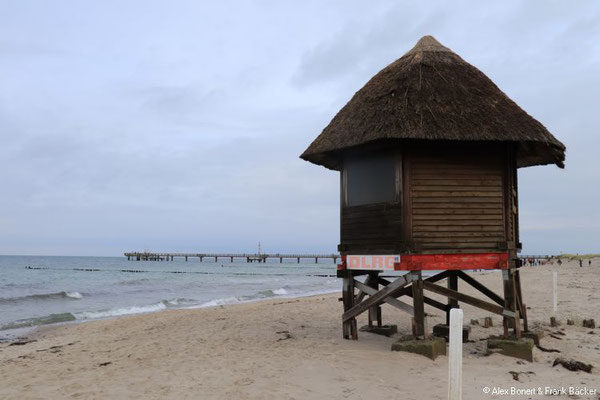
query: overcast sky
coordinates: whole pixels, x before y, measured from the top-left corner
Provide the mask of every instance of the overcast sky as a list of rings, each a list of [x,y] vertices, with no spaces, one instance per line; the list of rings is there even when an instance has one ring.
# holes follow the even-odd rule
[[[430,34],[488,75],[510,97],[541,122],[567,146],[566,170],[551,166],[520,169],[521,236],[525,253],[600,252],[600,100],[600,4],[593,1],[462,2],[334,1],[51,1],[0,1],[0,254],[87,255],[120,255],[125,250],[182,251],[253,251],[261,240],[264,251],[303,251],[334,252],[339,241],[339,177],[336,173],[297,158],[335,114],[370,77],[411,48],[422,35]]]

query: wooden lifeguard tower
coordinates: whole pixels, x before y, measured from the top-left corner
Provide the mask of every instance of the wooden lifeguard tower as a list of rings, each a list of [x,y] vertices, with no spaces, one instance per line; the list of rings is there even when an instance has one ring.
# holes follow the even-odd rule
[[[305,160],[340,172],[341,205],[341,237],[339,246],[342,262],[338,267],[338,276],[343,278],[343,336],[357,340],[356,316],[369,311],[369,325],[382,323],[380,305],[385,302],[410,314],[413,318],[413,333],[417,339],[426,337],[424,303],[448,313],[462,302],[503,316],[505,337],[512,328],[516,337],[520,337],[522,320],[527,331],[526,307],[523,302],[517,255],[519,250],[517,168],[537,165],[554,164],[564,168],[565,148],[544,126],[529,115],[503,93],[488,77],[430,36],[425,36],[408,52],[374,76],[341,110],[301,156]],[[471,269],[502,269],[504,295],[498,295],[463,271]],[[488,298],[484,300],[460,292],[458,286],[459,278]],[[396,279],[383,278],[380,274],[391,270],[409,271]],[[432,292],[447,298],[446,304],[426,296],[424,292]],[[421,275],[423,270],[442,271],[425,278]],[[403,296],[412,297],[412,304],[397,299]],[[364,281],[354,279],[359,275],[368,275]],[[448,285],[442,286],[436,282],[446,279]]]

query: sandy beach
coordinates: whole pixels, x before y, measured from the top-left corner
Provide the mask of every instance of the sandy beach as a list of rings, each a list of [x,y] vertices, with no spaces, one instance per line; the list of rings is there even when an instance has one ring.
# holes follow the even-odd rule
[[[418,355],[389,351],[398,334],[391,338],[360,332],[358,341],[343,340],[341,336],[341,303],[336,294],[294,299],[281,299],[211,308],[169,311],[39,329],[30,339],[36,340],[23,345],[0,344],[0,399],[122,399],[126,398],[217,399],[447,399],[447,357],[440,357],[434,361]],[[600,329],[582,328],[582,318],[593,318],[600,323],[600,259],[594,259],[592,267],[580,268],[575,260],[565,264],[521,268],[525,302],[529,309],[530,328],[545,331],[542,347],[557,349],[561,353],[548,353],[534,348],[534,363],[494,354],[487,357],[485,337],[501,333],[501,318],[493,315],[494,327],[472,326],[470,341],[464,345],[463,393],[465,399],[544,398],[550,395],[520,396],[504,396],[484,394],[484,388],[576,388],[600,389]],[[401,335],[410,332],[410,317],[385,304],[383,308],[384,323],[397,324]],[[557,355],[595,365],[592,373],[571,372],[561,366],[551,367]],[[559,271],[559,299],[557,316],[563,325],[552,329],[548,322],[552,312],[552,271]],[[501,294],[501,278],[497,272],[476,273],[479,280]],[[445,320],[441,312],[426,306],[429,327]],[[465,322],[491,315],[465,305]],[[598,394],[570,396],[570,398],[599,399]],[[519,381],[514,380],[511,371],[520,372]],[[575,325],[566,325],[566,318],[575,319]],[[362,315],[358,326],[367,323]]]

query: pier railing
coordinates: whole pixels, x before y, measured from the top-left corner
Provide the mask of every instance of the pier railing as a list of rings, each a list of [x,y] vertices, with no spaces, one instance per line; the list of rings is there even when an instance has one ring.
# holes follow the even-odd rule
[[[335,263],[340,258],[340,254],[294,254],[272,253],[193,253],[139,252],[125,252],[124,254],[128,260],[143,261],[172,261],[176,258],[182,258],[186,261],[191,258],[198,258],[200,262],[206,259],[214,259],[215,263],[220,258],[230,259],[230,263],[237,259],[242,259],[248,262],[265,262],[269,259],[275,260],[278,259],[281,264],[284,259],[289,260],[295,260],[300,264],[300,260],[307,259],[314,260],[316,264],[321,259],[331,259]]]

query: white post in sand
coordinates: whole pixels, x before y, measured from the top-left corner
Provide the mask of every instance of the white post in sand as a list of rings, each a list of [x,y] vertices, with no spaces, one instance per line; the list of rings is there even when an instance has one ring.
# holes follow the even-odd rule
[[[557,312],[557,290],[558,292],[557,286],[558,282],[557,271],[554,271],[553,274],[553,311],[556,312]]]
[[[448,400],[462,400],[462,361],[463,317],[463,310],[459,308],[453,308],[450,312],[449,353],[449,369],[448,392]]]

